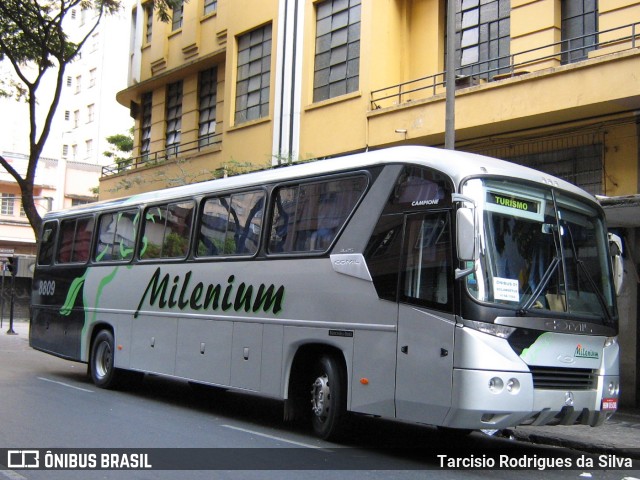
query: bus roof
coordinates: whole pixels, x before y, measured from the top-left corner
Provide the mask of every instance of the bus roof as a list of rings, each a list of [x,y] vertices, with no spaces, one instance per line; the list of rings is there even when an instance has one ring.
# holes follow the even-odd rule
[[[107,210],[111,208],[128,206],[228,191],[236,189],[335,173],[373,166],[406,163],[431,167],[449,176],[455,184],[456,191],[464,179],[472,176],[485,175],[514,177],[548,186],[554,186],[595,202],[595,198],[575,185],[539,171],[506,161],[471,153],[420,146],[399,146],[294,165],[281,168],[275,168],[219,179],[143,193],[126,197],[83,205],[64,210],[46,213],[45,218],[63,216],[69,213],[79,214],[85,211]]]

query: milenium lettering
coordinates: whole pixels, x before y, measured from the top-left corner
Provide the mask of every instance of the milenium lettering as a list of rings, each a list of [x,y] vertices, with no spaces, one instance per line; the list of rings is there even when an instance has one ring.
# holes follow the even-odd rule
[[[201,282],[191,285],[192,272],[188,271],[183,275],[175,275],[172,279],[169,273],[162,274],[161,268],[158,266],[147,285],[133,317],[137,318],[139,313],[146,301],[150,307],[156,305],[162,309],[166,308],[183,310],[189,308],[194,311],[219,310],[223,311],[266,312],[279,313],[283,307],[285,291],[284,286],[267,285],[261,284],[257,287],[243,282],[237,285],[234,274],[229,276],[226,285],[220,284],[207,284]]]

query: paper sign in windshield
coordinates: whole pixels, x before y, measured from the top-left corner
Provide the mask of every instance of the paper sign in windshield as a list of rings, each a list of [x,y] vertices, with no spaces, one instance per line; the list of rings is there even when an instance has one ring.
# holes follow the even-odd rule
[[[519,284],[518,280],[508,279],[506,278],[494,277],[493,282],[494,296],[495,300],[501,300],[508,301],[519,302]]]

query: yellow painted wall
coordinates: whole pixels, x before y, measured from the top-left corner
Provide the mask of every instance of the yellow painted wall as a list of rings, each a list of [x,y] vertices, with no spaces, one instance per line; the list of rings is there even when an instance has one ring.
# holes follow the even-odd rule
[[[607,196],[629,195],[638,193],[638,157],[639,148],[638,141],[638,126],[634,123],[635,118],[632,118],[630,123],[623,125],[607,129],[605,137],[605,177],[604,182]]]
[[[171,34],[171,26],[154,19],[152,43],[142,49],[142,84],[134,86],[118,98],[127,106],[130,98],[139,102],[143,92],[153,89],[152,152],[164,149],[165,111],[165,85],[180,78],[184,80],[182,143],[197,140],[197,75],[200,70],[218,63],[218,90],[217,131],[222,132],[222,144],[185,163],[194,168],[214,169],[228,162],[263,164],[269,162],[272,148],[276,53],[279,0],[219,0],[217,13],[201,16],[203,0],[190,0],[185,6],[184,27]],[[370,101],[372,91],[442,72],[444,67],[445,2],[441,0],[362,0],[359,91],[314,104],[313,89],[316,0],[304,0],[305,21],[303,42],[299,47],[303,50],[300,148],[298,154],[299,159],[329,156],[371,147],[383,147],[399,143],[442,144],[444,136],[444,89],[424,90],[383,102],[373,111]],[[592,52],[590,63],[560,65],[557,59],[536,62],[519,69],[531,73],[458,90],[456,110],[457,138],[459,142],[481,142],[506,133],[526,135],[528,130],[550,126],[550,130],[566,128],[574,123],[609,115],[631,115],[640,105],[640,51],[629,50],[628,41]],[[270,21],[273,26],[270,116],[241,126],[234,123],[237,37]],[[560,0],[511,0],[511,53],[515,54],[560,41]],[[612,129],[606,138],[607,194],[636,193],[638,184],[636,136],[630,128]],[[599,28],[603,30],[640,21],[640,0],[604,0],[600,2]],[[556,51],[558,47],[549,47],[534,54],[516,55],[516,62]],[[102,185],[114,185],[119,179],[105,178]],[[606,41],[612,34],[602,33],[599,38]],[[102,199],[118,195],[101,193]],[[136,147],[140,135],[136,129]]]

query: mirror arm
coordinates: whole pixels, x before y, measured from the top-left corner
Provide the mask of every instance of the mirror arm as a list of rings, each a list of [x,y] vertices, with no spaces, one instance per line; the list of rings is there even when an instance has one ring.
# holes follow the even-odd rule
[[[456,202],[460,203],[465,202],[471,203],[474,207],[475,208],[476,207],[476,203],[475,199],[465,195],[457,193],[453,193],[452,196],[452,202]]]
[[[455,270],[455,279],[457,280],[461,278],[465,277],[475,272],[476,270],[476,265],[474,261],[474,266],[467,268],[463,269],[457,268]]]

